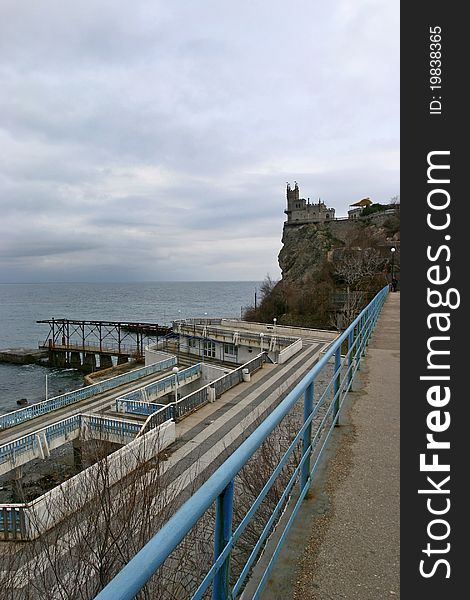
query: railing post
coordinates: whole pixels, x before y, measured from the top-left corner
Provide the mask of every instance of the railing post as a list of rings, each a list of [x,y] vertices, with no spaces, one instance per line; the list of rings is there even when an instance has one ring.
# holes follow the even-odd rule
[[[361,331],[362,317],[361,317],[358,322],[356,328],[356,336],[355,357],[357,366],[357,370],[360,371],[360,367],[361,345]]]
[[[365,313],[366,327],[366,337],[365,346],[369,346],[369,339],[371,334],[372,328],[371,308],[367,308]]]
[[[365,312],[362,319],[363,319],[362,329],[363,331],[363,337],[361,347],[361,356],[365,356],[367,340],[367,319],[366,312]]]
[[[339,412],[340,396],[339,392],[341,380],[341,345],[335,350],[335,370],[334,391],[333,389],[334,397],[334,403],[333,418],[335,418]],[[340,425],[339,424],[339,419],[336,420],[336,426]]]
[[[215,562],[229,541],[232,533],[233,499],[234,487],[233,479],[217,498],[216,503],[215,529],[214,540],[214,562]],[[212,600],[227,600],[229,596],[230,553],[214,577],[212,595]]]
[[[313,381],[306,389],[304,393],[304,424],[313,412],[314,386]],[[307,452],[311,455],[310,443],[311,445],[311,439],[312,425],[311,421],[303,433],[302,459]],[[300,490],[302,491],[309,479],[310,475],[310,455],[305,461],[302,466],[300,482]]]
[[[354,337],[354,333],[355,329],[353,327],[348,336],[348,350],[347,348],[348,356],[348,388],[350,388],[352,384],[353,374],[353,367],[352,369],[353,361],[353,357],[354,349],[353,351]]]

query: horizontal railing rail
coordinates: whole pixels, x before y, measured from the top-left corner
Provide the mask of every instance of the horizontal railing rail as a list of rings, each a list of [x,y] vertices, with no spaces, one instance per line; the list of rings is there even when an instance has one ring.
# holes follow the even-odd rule
[[[106,459],[108,479],[95,479],[101,468],[99,460],[55,487],[35,498],[23,503],[0,504],[0,540],[20,540],[24,541],[33,539],[64,519],[69,514],[76,511],[81,507],[88,494],[90,477],[92,477],[97,487],[93,491],[97,493],[106,485],[112,485],[135,469],[140,459],[145,462],[155,456],[155,447],[164,448],[175,440],[170,429],[163,429],[162,438],[159,431],[151,433],[147,440],[139,440],[136,434],[140,429],[139,425],[131,421],[117,420],[97,415],[82,414],[74,419],[75,427],[74,436],[83,440],[91,438],[104,441],[119,441],[125,445],[117,451],[110,454]],[[38,438],[44,439],[42,432],[38,431]]]
[[[62,344],[48,339],[48,340],[38,342],[38,348],[60,352],[70,351],[70,352],[98,354],[103,353],[116,355],[117,356],[121,354],[126,355],[134,355],[140,353],[140,347],[136,345],[122,344],[120,346],[113,344],[100,343],[99,340],[89,339],[91,340],[85,340],[85,344],[81,341],[68,340],[68,343]]]
[[[164,405],[146,401],[133,400],[125,399],[120,399],[116,401],[116,410],[119,412],[139,415],[143,415],[147,416],[152,414],[158,410]]]
[[[123,438],[135,437],[141,430],[140,424],[129,421],[121,420],[95,415],[77,414],[37,430],[30,434],[24,436],[0,446],[0,474],[6,472],[31,460],[41,453],[41,448],[44,443],[49,447],[58,439],[64,438],[64,443],[73,437],[77,437],[82,429],[86,429],[90,432],[121,434]]]
[[[120,420],[91,414],[89,415],[82,415],[82,426],[88,434],[90,431],[92,435],[97,434],[99,440],[104,434],[117,434],[123,438],[127,438],[134,439],[141,430],[140,424],[129,421]]]
[[[188,335],[192,334],[197,337],[205,337],[209,338],[219,336],[229,339],[236,333],[238,333],[240,339],[260,343],[260,334],[250,332],[244,329],[234,330],[222,327],[207,327],[203,325],[189,325],[181,324],[181,333],[182,332]],[[298,338],[284,335],[278,335],[277,331],[273,330],[267,333],[264,333],[264,344],[269,344],[271,337],[275,337],[277,343],[284,346],[289,345],[297,341]],[[177,331],[180,331],[178,327]]]
[[[177,360],[175,356],[169,356],[168,358],[154,364],[127,372],[71,392],[66,393],[0,416],[0,431],[14,426],[42,415],[91,397],[98,394],[131,382],[155,373],[168,369],[176,365]]]
[[[163,393],[164,394],[176,389],[176,379],[178,383],[178,387],[186,385],[189,379],[193,380],[202,374],[202,364],[199,363],[173,374],[167,376],[162,379],[144,386],[136,390],[131,391],[117,398],[115,402],[117,412],[127,412],[127,406],[134,407],[139,405],[135,403],[148,403]]]
[[[263,352],[243,365],[216,380],[212,384],[215,389],[216,398],[239,383],[243,381],[243,371],[246,371],[250,374],[261,368],[264,362],[266,362],[266,354]]]
[[[321,458],[338,420],[345,396],[351,387],[355,374],[360,368],[363,355],[388,292],[388,286],[383,288],[342,334],[331,345],[309,372],[256,429],[182,506],[159,531],[110,582],[97,596],[95,600],[132,600],[196,524],[215,503],[214,558],[209,570],[193,587],[193,593],[184,596],[192,600],[204,599],[207,590],[212,587],[212,600],[227,600],[239,597],[249,575],[275,524],[283,527],[279,534],[279,539],[250,598],[259,598],[294,519],[308,490]],[[259,494],[233,532],[232,521],[235,478],[254,454],[302,398],[303,414],[302,424]],[[259,507],[283,469],[292,464],[295,449],[299,450],[300,458],[290,474],[280,497],[242,566],[231,576],[230,556],[247,525],[252,521]],[[328,379],[324,389],[315,403],[315,383],[320,374]],[[288,510],[283,521],[278,520],[288,502]],[[296,481],[300,484],[298,493],[294,493]],[[342,354],[343,344],[347,344],[347,352]]]
[[[140,430],[137,437],[141,437],[149,431],[158,427],[164,423],[170,420],[174,419],[174,403],[169,405],[163,406],[149,416]]]

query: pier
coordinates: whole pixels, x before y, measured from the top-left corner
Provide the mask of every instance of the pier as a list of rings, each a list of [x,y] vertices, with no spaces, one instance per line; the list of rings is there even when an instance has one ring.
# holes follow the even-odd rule
[[[36,323],[49,325],[49,332],[44,342],[39,345],[39,349],[48,353],[49,366],[77,368],[86,373],[93,372],[98,369],[105,369],[113,366],[113,357],[119,365],[127,362],[132,358],[138,360],[143,359],[145,346],[151,340],[171,333],[171,328],[154,323],[126,322],[88,320],[54,319],[41,320]]]

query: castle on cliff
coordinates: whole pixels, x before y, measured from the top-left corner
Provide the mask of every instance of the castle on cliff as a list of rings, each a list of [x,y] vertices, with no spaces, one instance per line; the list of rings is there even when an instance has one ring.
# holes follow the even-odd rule
[[[316,223],[323,222],[335,219],[335,208],[329,208],[319,199],[318,203],[310,203],[310,199],[306,200],[299,197],[299,188],[296,181],[293,190],[288,182],[286,191],[287,199],[287,209],[284,211],[287,216],[287,224],[293,224],[298,225],[306,223]]]

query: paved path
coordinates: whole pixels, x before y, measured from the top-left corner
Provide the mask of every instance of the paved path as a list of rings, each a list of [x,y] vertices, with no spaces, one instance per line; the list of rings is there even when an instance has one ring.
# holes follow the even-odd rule
[[[400,293],[391,293],[387,300],[363,362],[357,391],[350,394],[350,401],[329,456],[317,483],[313,486],[311,498],[306,500],[293,527],[267,588],[262,596],[263,600],[381,600],[399,597],[399,317]]]

